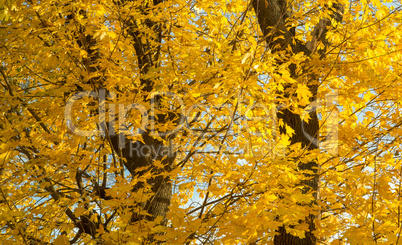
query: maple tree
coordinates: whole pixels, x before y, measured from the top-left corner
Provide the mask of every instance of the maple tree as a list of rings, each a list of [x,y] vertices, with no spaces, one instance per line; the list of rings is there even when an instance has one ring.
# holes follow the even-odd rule
[[[401,4],[393,1],[291,1],[279,0],[195,1],[169,0],[140,1],[0,0],[0,81],[1,85],[0,148],[0,239],[3,244],[319,244],[401,244],[402,223],[401,212],[402,163],[398,153],[401,140],[400,94],[401,38]]]

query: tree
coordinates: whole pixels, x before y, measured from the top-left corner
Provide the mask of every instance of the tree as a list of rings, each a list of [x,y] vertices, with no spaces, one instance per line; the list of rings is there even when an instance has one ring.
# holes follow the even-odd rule
[[[207,244],[214,243],[237,244],[263,244],[376,243],[399,244],[402,227],[400,206],[402,169],[398,151],[401,140],[399,108],[399,61],[401,56],[400,5],[396,3],[342,1],[326,2],[269,0],[235,1],[183,1],[179,0],[129,1],[14,1],[2,1],[0,12],[0,70],[2,87],[0,133],[0,222],[2,242],[21,244]]]

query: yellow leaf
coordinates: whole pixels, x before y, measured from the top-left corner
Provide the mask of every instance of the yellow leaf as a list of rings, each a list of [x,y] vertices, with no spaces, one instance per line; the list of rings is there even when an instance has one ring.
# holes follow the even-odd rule
[[[85,213],[85,208],[83,207],[80,207],[76,208],[74,212],[76,216],[80,216]]]
[[[179,186],[180,191],[181,190],[185,190],[188,189],[193,186],[194,183],[190,182],[186,182],[188,183],[184,183]]]
[[[303,84],[298,84],[298,87],[296,91],[297,95],[297,98],[300,100],[307,98],[310,98],[312,96],[311,92],[307,86]]]
[[[284,146],[289,146],[291,142],[290,141],[290,137],[287,135],[282,134],[281,137],[281,138],[278,144]]]
[[[104,229],[102,224],[101,223],[98,230],[97,228],[97,232],[101,234],[105,233],[104,232]]]
[[[57,237],[54,242],[54,245],[70,245],[70,243],[67,237],[65,236],[67,235],[61,235]]]

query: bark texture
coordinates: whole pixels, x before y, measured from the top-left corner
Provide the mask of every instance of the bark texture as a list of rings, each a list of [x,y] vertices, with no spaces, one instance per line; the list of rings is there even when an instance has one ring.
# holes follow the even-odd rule
[[[140,177],[150,171],[152,178],[145,182],[136,183],[131,192],[139,191],[146,184],[151,186],[151,194],[148,200],[138,200],[138,203],[132,205],[131,224],[143,220],[153,221],[158,217],[162,217],[162,223],[165,223],[164,219],[168,210],[172,196],[172,186],[168,174],[171,170],[175,155],[166,143],[171,141],[174,135],[169,135],[159,140],[152,136],[152,132],[147,129],[141,133],[143,141],[132,142],[124,133],[118,131],[118,118],[99,126],[105,133],[109,143],[114,151],[114,155],[122,158],[124,166],[130,174],[130,178]],[[163,23],[155,23],[148,19],[144,23],[147,29],[152,30],[153,35],[145,34],[148,30],[138,27],[135,19],[125,18],[120,20],[125,32],[126,37],[130,39],[135,51],[141,77],[149,72],[150,68],[158,66],[159,52],[161,41]],[[85,26],[80,26],[77,30],[75,42],[89,54],[82,62],[89,73],[94,73],[103,69],[98,65],[101,54],[96,48],[96,40],[92,35],[85,32]],[[100,226],[99,220],[96,224],[90,218],[93,213],[76,217],[70,212],[70,217],[79,230],[74,242],[84,233],[88,234],[94,239],[100,238],[97,230]],[[97,76],[88,80],[86,84],[91,85],[92,92],[99,95],[99,109],[92,111],[93,115],[101,113],[101,104],[106,102],[99,93],[110,94],[103,86],[106,76]],[[145,103],[154,103],[155,109],[162,97],[156,97],[148,100],[146,96],[153,92],[154,86],[154,80],[140,78],[140,86],[138,90],[145,94],[143,98]],[[83,178],[91,179],[89,175],[83,170],[77,169],[76,178],[77,186],[84,201],[88,194],[83,185]],[[155,125],[164,124],[177,117],[173,112],[168,115],[154,115],[149,111],[149,121],[154,121]],[[106,200],[113,199],[106,194],[106,181],[101,185],[94,183],[92,194]],[[155,6],[164,1],[154,0],[153,3],[141,4],[140,11],[145,15],[150,14],[150,11],[155,11]],[[131,4],[131,1],[113,1],[116,7],[123,9],[126,4]],[[72,13],[67,16],[66,24],[75,21],[76,14]],[[153,166],[154,161],[162,161],[164,168],[157,168]],[[84,91],[84,88],[77,84],[75,92]],[[87,18],[85,10],[79,10],[79,13]],[[140,213],[140,209],[145,210],[147,214]],[[147,39],[140,38],[147,35]],[[154,240],[150,236],[149,241]]]
[[[125,158],[124,165],[133,177],[142,175],[150,171],[154,177],[146,182],[152,186],[153,193],[150,199],[140,204],[141,208],[145,210],[149,215],[141,215],[133,211],[131,222],[143,220],[154,220],[157,216],[165,217],[169,207],[172,196],[172,186],[169,177],[161,173],[168,173],[172,170],[172,166],[175,156],[170,147],[165,143],[170,142],[174,135],[170,135],[161,138],[166,142],[161,141],[152,136],[152,132],[148,130],[142,133],[143,142],[129,142],[124,134],[120,134],[111,136],[111,141],[114,149],[121,157]],[[151,20],[147,19],[144,24],[148,30],[152,30],[153,34],[147,36],[148,40],[142,41],[146,31],[138,26],[135,19],[127,19],[123,24],[127,27],[125,31],[131,37],[141,75],[147,74],[152,67],[158,67],[159,52],[161,41],[163,23],[155,23]],[[147,103],[151,103],[156,108],[161,98],[160,96],[156,96],[152,99],[145,99],[152,91],[154,87],[154,81],[151,79],[145,79],[140,77],[141,90],[145,93],[144,100]],[[174,113],[169,113],[169,115],[152,115],[151,110],[148,114],[149,120],[157,125],[165,124],[175,117]],[[139,10],[145,15],[150,14],[150,11],[156,11],[149,6],[151,4],[146,4]],[[158,169],[153,166],[153,162],[161,160],[164,167],[163,169]],[[139,183],[132,188],[134,192],[143,187],[145,183]],[[161,0],[153,0],[153,8],[164,1]],[[143,149],[145,150],[132,151],[133,145],[137,149]],[[124,5],[128,0],[115,3]],[[141,167],[142,171],[136,171]],[[166,152],[166,148],[170,149]]]
[[[303,53],[308,56],[316,52],[320,54],[321,58],[325,57],[326,47],[330,45],[325,38],[328,29],[331,23],[330,19],[322,19],[312,32],[313,40],[307,43],[296,39],[295,34],[295,28],[289,25],[292,12],[289,3],[285,0],[253,0],[252,4],[257,16],[258,22],[264,37],[263,37],[269,49],[274,53],[281,53],[285,60],[276,61],[281,64],[294,54]],[[310,119],[307,123],[302,121],[299,115],[292,112],[290,108],[284,107],[279,110],[277,114],[278,119],[282,119],[285,124],[293,128],[294,133],[291,139],[291,144],[301,143],[302,147],[310,150],[318,148],[319,123],[316,111],[309,112]],[[314,224],[315,215],[311,214],[303,221],[309,224],[309,230],[303,239],[294,236],[286,232],[285,227],[280,227],[274,239],[274,244],[279,245],[309,245],[316,244],[317,240],[313,233],[315,229]],[[299,166],[299,170],[309,170],[313,171],[314,175],[306,176],[310,179],[302,183],[305,193],[312,191],[317,199],[318,184],[319,180],[317,172],[318,166],[316,162],[310,162]],[[309,79],[308,87],[313,96],[311,102],[316,99],[318,87],[318,76],[312,75]],[[331,8],[334,12],[331,17],[340,22],[342,18],[342,6],[334,4],[331,7],[323,6],[327,8]],[[297,79],[296,65],[291,64],[288,68],[293,79]],[[286,91],[290,84],[285,86],[285,92],[278,95],[286,98],[290,96]],[[317,51],[317,46],[320,42],[324,44],[325,48]],[[280,127],[280,133],[286,133],[285,127]],[[302,69],[306,70],[308,65],[307,61]]]

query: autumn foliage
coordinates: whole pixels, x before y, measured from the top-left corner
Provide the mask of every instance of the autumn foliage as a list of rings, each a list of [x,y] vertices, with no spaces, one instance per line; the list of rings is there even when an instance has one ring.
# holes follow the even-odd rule
[[[402,161],[399,153],[402,134],[399,108],[402,102],[401,72],[402,26],[401,3],[389,1],[296,1],[274,0],[198,1],[166,0],[140,1],[0,0],[0,244],[341,244],[402,244]]]

